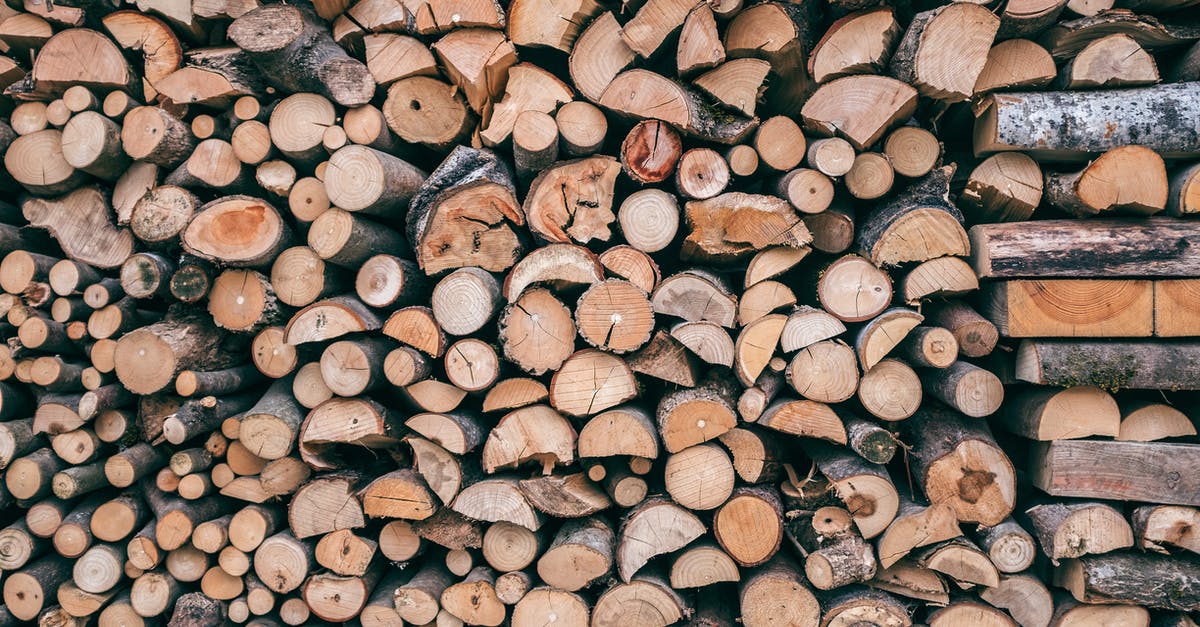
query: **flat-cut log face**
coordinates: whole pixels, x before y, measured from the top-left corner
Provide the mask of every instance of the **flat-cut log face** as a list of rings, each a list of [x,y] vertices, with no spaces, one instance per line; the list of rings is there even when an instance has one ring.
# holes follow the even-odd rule
[[[845,138],[859,150],[864,150],[879,140],[891,125],[912,115],[916,108],[917,90],[902,82],[882,76],[851,76],[835,80],[822,86],[804,106],[801,112],[807,127],[827,135],[836,134]]]
[[[879,239],[870,252],[871,259],[878,264],[892,266],[912,261],[923,261],[943,256],[966,256],[970,254],[970,247],[966,231],[961,223],[947,212],[937,208],[926,208],[911,211],[895,221]]]
[[[279,239],[281,231],[285,228],[277,211],[266,202],[252,199],[230,199],[209,206],[195,216],[186,229],[184,239],[201,255],[211,259],[220,259],[230,263],[253,261],[274,246]]]
[[[619,455],[626,455],[651,459],[657,457],[658,451],[657,433],[653,429],[649,416],[643,414],[640,418],[635,416],[636,408],[622,409],[618,408],[598,414],[590,419],[579,432],[578,449],[580,457],[607,457]]]
[[[33,74],[40,86],[60,93],[72,85],[79,84],[100,89],[110,89],[128,86],[131,81],[129,66],[115,44],[101,33],[87,29],[67,29],[50,38],[40,50],[34,65]]]
[[[637,69],[628,71],[616,76],[600,96],[599,104],[614,111],[639,119],[657,119],[681,128],[687,128],[691,117],[690,109],[687,97],[678,85],[663,77],[650,71]]]
[[[520,260],[505,279],[504,290],[505,297],[511,302],[517,299],[528,286],[534,283],[548,283],[554,287],[559,288],[596,283],[603,280],[603,270],[597,258],[586,248],[568,244],[552,244],[532,251]]]
[[[515,198],[507,188],[493,183],[481,182],[438,196],[417,251],[420,264],[427,274],[433,275],[461,267],[477,266],[489,271],[498,272],[510,268],[521,256],[523,249],[513,225],[524,225],[524,217]]]
[[[967,440],[957,446],[951,454],[932,463],[926,475],[937,479],[926,484],[926,490],[931,502],[948,502],[955,510],[960,521],[978,522],[986,526],[998,524],[1013,510],[1016,497],[1012,465],[1006,456],[994,446],[978,440]]]
[[[290,344],[297,344],[332,339],[350,333],[366,331],[366,326],[355,313],[335,303],[319,302],[306,308],[291,319],[285,330],[285,341]]]

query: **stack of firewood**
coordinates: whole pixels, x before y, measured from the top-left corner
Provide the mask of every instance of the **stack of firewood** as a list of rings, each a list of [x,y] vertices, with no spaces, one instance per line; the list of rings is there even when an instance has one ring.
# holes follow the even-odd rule
[[[357,621],[366,626],[733,626],[1191,625],[1200,607],[1200,411],[1200,280],[1200,151],[1200,32],[1194,0],[914,0],[632,0],[338,0],[261,4],[259,0],[56,0],[0,3],[0,190],[0,334],[0,625],[301,625]]]

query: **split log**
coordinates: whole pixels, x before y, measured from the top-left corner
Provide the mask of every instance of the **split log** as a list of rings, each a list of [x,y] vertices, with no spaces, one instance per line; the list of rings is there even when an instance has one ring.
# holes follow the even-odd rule
[[[1031,520],[1044,554],[1056,563],[1062,558],[1077,558],[1085,555],[1100,554],[1133,546],[1134,539],[1132,530],[1122,514],[1108,505],[1097,502],[1072,502],[1068,503],[1051,503],[1036,505],[1025,512]]]
[[[1080,172],[1064,174],[1047,173],[1045,180],[1045,197],[1048,202],[1065,211],[1079,217],[1111,212],[1129,213],[1137,215],[1151,215],[1162,210],[1166,206],[1168,185],[1166,169],[1161,157],[1154,151],[1140,146],[1126,146],[1108,150]],[[1131,169],[1140,173],[1138,177],[1128,179],[1126,175]]]
[[[892,75],[917,87],[921,95],[946,102],[965,100],[973,94],[976,81],[985,64],[988,52],[1001,25],[1001,20],[978,5],[966,3],[959,5],[949,5],[917,14],[905,33],[890,61]]]

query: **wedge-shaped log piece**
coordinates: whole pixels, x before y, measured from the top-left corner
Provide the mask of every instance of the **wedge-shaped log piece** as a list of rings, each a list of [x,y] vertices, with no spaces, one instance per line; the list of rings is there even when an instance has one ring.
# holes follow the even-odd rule
[[[265,91],[265,80],[243,50],[232,47],[197,49],[190,52],[187,59],[190,64],[174,70],[157,81],[154,88],[175,103],[193,103],[216,107],[228,107],[243,96],[255,96]]]
[[[888,77],[864,75],[843,77],[822,85],[804,105],[801,112],[805,126],[809,131],[825,136],[837,135],[846,139],[858,150],[865,150],[878,141],[893,126],[910,117],[916,111],[917,91],[906,83]]]
[[[450,506],[453,511],[476,520],[491,522],[504,521],[524,527],[532,531],[537,531],[542,525],[544,518],[541,513],[534,509],[518,487],[518,479],[511,477],[493,477],[465,487]]]
[[[604,490],[591,481],[584,472],[566,475],[549,475],[521,480],[519,484],[519,488],[534,508],[550,516],[567,519],[589,516],[612,506],[612,502]]]
[[[628,512],[619,532],[616,553],[617,572],[622,580],[628,581],[653,557],[677,551],[702,535],[705,530],[703,523],[691,512],[665,499],[652,497]]]
[[[963,535],[953,509],[948,503],[934,503],[924,506],[914,503],[906,490],[897,490],[900,494],[900,503],[896,517],[879,538],[876,544],[880,567],[886,569],[897,563],[915,549],[921,547],[957,537]]]
[[[902,31],[891,7],[881,7],[850,14],[834,22],[813,49],[808,62],[809,71],[816,82],[823,83],[842,76],[853,74],[877,74],[884,70],[890,54]]]
[[[730,60],[696,78],[694,82],[695,86],[722,104],[751,117],[755,115],[758,99],[764,88],[764,83],[771,68],[769,62],[760,59],[744,58]]]
[[[429,307],[413,306],[397,310],[391,314],[382,327],[382,333],[435,358],[440,358],[445,351],[448,343],[445,333],[438,325]]]
[[[499,382],[489,390],[483,401],[482,408],[483,412],[490,412],[514,409],[548,400],[548,388],[538,380],[530,378],[508,378]]]
[[[531,232],[547,242],[575,242],[586,244],[593,239],[607,242],[611,237],[610,224],[617,219],[612,209],[614,184],[621,169],[616,159],[606,156],[594,156],[579,160],[561,162],[541,172],[532,182],[523,207]]]
[[[454,455],[445,449],[428,440],[414,436],[406,436],[403,441],[412,449],[415,469],[433,494],[443,503],[452,503],[462,487],[465,479],[472,479],[478,474],[477,467],[470,464],[463,464],[463,458]],[[438,511],[435,506],[431,513]]]
[[[966,261],[958,257],[939,257],[923,262],[913,269],[901,280],[899,294],[907,304],[916,305],[923,300],[930,300],[941,297],[960,296],[979,289],[979,282],[972,269]]]
[[[374,331],[384,326],[377,315],[354,297],[346,295],[319,301],[300,310],[290,319],[284,331],[284,341],[289,344],[296,345],[303,343],[325,341],[351,333]]]
[[[1094,386],[1075,386],[1064,389],[1054,388],[1035,388],[1022,391],[1014,396],[1004,407],[1004,420],[1002,424],[1005,429],[1026,438],[1042,441],[1083,438],[1090,436],[1116,436],[1121,426],[1121,412],[1116,402],[1108,392]]]
[[[1047,173],[1045,179],[1045,199],[1053,205],[1078,217],[1083,217],[1112,212],[1140,215],[1152,215],[1164,209],[1167,203],[1168,185],[1166,168],[1162,159],[1156,152],[1141,146],[1121,146],[1109,150],[1078,173]]]
[[[105,27],[121,47],[142,53],[143,59],[143,68],[145,80],[157,89],[158,83],[181,67],[183,63],[183,51],[180,41],[168,25],[156,17],[136,11],[122,10],[105,15],[101,21]],[[191,100],[174,100],[178,103],[187,103]]]
[[[478,113],[483,113],[486,105],[498,99],[508,78],[509,69],[517,63],[516,49],[502,32],[490,29],[465,29],[459,28],[450,32],[431,45],[431,49],[437,56],[446,77],[463,92],[469,106]]]
[[[1034,486],[1054,496],[1071,496],[1097,499],[1126,500],[1179,505],[1200,505],[1200,491],[1197,487],[1196,445],[1157,443],[1087,441],[1069,440],[1037,444],[1031,456],[1030,477]]]
[[[958,205],[972,222],[1015,222],[1029,219],[1041,202],[1043,195],[1043,179],[1042,170],[1034,160],[1023,153],[1001,152],[986,158],[972,170],[964,188],[958,199]]]
[[[574,94],[573,90],[549,72],[536,65],[529,63],[520,63],[509,69],[504,95],[496,104],[485,128],[481,131],[480,136],[485,145],[492,147],[498,146],[511,136],[516,121],[520,114],[527,111],[536,111],[544,113],[553,113],[561,104],[571,101]],[[537,0],[519,3],[526,5],[536,4]],[[594,7],[591,0],[583,0]]]
[[[574,592],[609,573],[613,566],[615,535],[612,528],[601,518],[592,517],[575,521],[568,521],[560,529],[549,547],[537,561],[538,576],[547,584],[563,590]]]
[[[975,83],[974,94],[981,95],[989,92],[1019,88],[1034,89],[1042,87],[1050,83],[1058,72],[1050,53],[1036,43],[1027,39],[1009,39],[998,43],[989,50],[986,61]]]
[[[1188,416],[1178,409],[1164,403],[1126,401],[1120,408],[1121,417],[1119,430],[1116,436],[1118,440],[1147,442],[1170,438],[1186,437],[1196,435],[1196,428]]]
[[[765,248],[779,246],[801,248],[811,243],[812,237],[807,228],[787,202],[775,197],[734,192],[730,192],[708,200],[688,202],[685,208],[685,218],[689,231],[680,255],[686,260],[721,263],[737,261]]]
[[[949,182],[956,168],[952,165],[936,169],[924,178],[913,183],[890,201],[877,207],[864,219],[858,237],[859,246],[867,257],[878,266],[892,266],[914,261],[920,262],[943,256],[967,256],[971,252],[961,213],[949,200]]]
[[[1150,51],[1185,44],[1200,38],[1200,33],[1186,23],[1163,22],[1152,16],[1138,15],[1127,8],[1100,12],[1073,20],[1061,21],[1043,33],[1038,41],[1053,54],[1056,61],[1076,57],[1089,43],[1115,33],[1127,34],[1143,47]],[[1132,8],[1136,6],[1123,4]]]
[[[112,40],[98,32],[84,28],[71,28],[61,31],[48,39],[41,47],[34,62],[32,70],[22,82],[7,88],[10,92],[51,97],[60,95],[70,87],[77,85],[101,91],[119,90],[134,91],[139,79]]]
[[[572,82],[584,97],[593,102],[599,102],[605,91],[617,76],[634,62],[636,54],[621,36],[621,25],[612,12],[605,12],[596,17],[581,33],[570,52],[568,67]]]
[[[657,458],[659,450],[659,441],[658,432],[649,414],[644,410],[634,406],[622,406],[598,414],[589,419],[579,432],[577,449],[580,458],[589,458],[627,456],[649,459]]]
[[[720,548],[709,543],[697,545],[682,551],[672,564],[670,574],[670,581],[672,588],[679,589],[703,587],[723,582],[736,582],[740,580],[740,574],[736,563]]]
[[[757,125],[757,119],[746,117],[740,114],[717,114],[713,106],[701,95],[691,89],[663,76],[644,69],[634,69],[618,74],[604,90],[598,101],[600,105],[617,113],[637,119],[657,119],[668,123],[682,131],[699,139],[725,144],[740,143]]]
[[[21,210],[31,225],[48,228],[69,256],[73,259],[98,268],[118,268],[132,252],[133,238],[127,229],[114,227],[109,216],[110,208],[106,198],[99,189],[87,186],[56,200],[32,199],[25,202]]]
[[[430,517],[438,507],[438,503],[422,478],[415,472],[409,469],[400,469],[378,477],[365,487],[359,494],[363,504],[363,512],[366,516],[374,518],[381,517],[414,520],[423,520]]]
[[[1133,532],[1122,513],[1107,504],[1096,502],[1043,503],[1030,508],[1026,512],[1032,522],[1044,554],[1057,564],[1059,559],[1080,557],[1086,555],[1107,553],[1119,549],[1132,547],[1134,543]]]
[[[352,444],[370,448],[386,448],[398,442],[403,432],[403,427],[398,417],[381,404],[365,397],[332,398],[310,411],[299,431],[299,441],[302,448],[331,444]]]
[[[793,435],[821,439],[840,444],[847,444],[847,435],[841,419],[829,405],[811,400],[779,399],[769,406],[757,420],[757,424],[772,430]]]
[[[915,15],[891,60],[890,67],[893,76],[914,85],[923,96],[946,102],[964,101],[973,94],[976,81],[986,62],[987,56],[1000,25],[1000,19],[983,6],[969,3],[955,3]]]
[[[534,405],[519,409],[504,416],[489,432],[482,451],[482,464],[485,472],[491,474],[500,469],[513,468],[529,461],[538,461],[547,469],[551,469],[556,465],[569,465],[574,461],[575,447],[577,436],[573,427],[562,415],[545,405]]]
[[[664,279],[653,292],[651,302],[655,313],[679,317],[692,322],[706,321],[730,328],[735,326],[737,307],[737,298],[719,277],[702,270],[694,269],[681,272]]]
[[[628,356],[626,360],[633,371],[686,387],[694,387],[700,381],[702,374],[700,360],[677,339],[660,328],[641,350]]]
[[[904,308],[891,308],[869,322],[861,328],[855,342],[855,351],[864,370],[869,370],[885,357],[916,327],[925,319],[915,311]]]
[[[604,270],[598,258],[586,248],[570,244],[551,244],[532,251],[517,262],[505,279],[503,289],[505,298],[511,303],[517,300],[527,287],[535,283],[544,283],[555,289],[568,289],[573,287],[598,283],[604,280]]]
[[[1074,89],[1132,87],[1159,83],[1159,73],[1154,59],[1134,38],[1122,33],[1115,33],[1090,42],[1062,68],[1056,87],[1060,89]]]
[[[895,594],[942,605],[949,603],[949,597],[947,584],[938,573],[918,566],[913,559],[903,559],[887,569],[880,570],[873,580],[866,582],[869,586]]]
[[[522,46],[553,48],[569,54],[585,23],[598,14],[603,7],[593,0],[519,0],[509,5],[507,14],[508,22],[507,31],[514,44]]]
[[[646,575],[625,583],[619,583],[610,588],[599,597],[592,611],[591,624],[596,627],[619,627],[623,625],[636,624],[652,627],[665,627],[681,620],[690,614],[691,610],[682,597],[661,578]]]
[[[750,388],[767,367],[773,356],[778,345],[778,341],[788,318],[782,314],[769,314],[750,323],[743,327],[736,340],[734,358],[735,373],[742,385]]]
[[[656,412],[656,418],[663,445],[667,452],[674,453],[690,446],[714,439],[737,425],[737,417],[733,398],[734,386],[732,382],[717,375],[699,387],[674,390],[662,396]]]
[[[918,565],[941,573],[962,584],[976,584],[992,588],[999,584],[999,573],[983,551],[965,538],[955,538],[930,547],[920,552],[916,560]]]
[[[980,590],[980,597],[995,607],[1007,610],[1020,625],[1048,625],[1054,611],[1053,599],[1048,587],[1037,577],[1028,574],[1008,575],[1001,575],[997,586]]]
[[[1167,553],[1170,547],[1176,547],[1200,554],[1200,535],[1196,534],[1200,527],[1200,511],[1195,508],[1176,506],[1142,506],[1132,511],[1131,520],[1136,544],[1139,549],[1161,553]]]
[[[780,348],[786,353],[790,353],[812,345],[818,342],[830,339],[845,332],[845,325],[835,317],[820,309],[805,305],[800,305],[790,314],[780,339]]]
[[[577,352],[567,359],[553,377],[549,388],[551,405],[559,411],[571,416],[584,416],[591,415],[633,399],[638,393],[637,382],[627,364],[619,357],[593,349],[586,349]]]

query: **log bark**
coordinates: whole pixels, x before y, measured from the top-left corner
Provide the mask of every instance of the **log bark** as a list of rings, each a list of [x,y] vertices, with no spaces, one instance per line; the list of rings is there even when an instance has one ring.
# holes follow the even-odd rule
[[[1185,158],[1200,153],[1200,134],[1189,131],[1165,134],[1157,131],[1166,121],[1165,116],[1200,116],[1200,101],[1194,83],[1182,83],[1136,89],[1122,90],[997,94],[986,99],[979,108],[974,138],[977,155],[1008,150],[1030,151],[1035,158],[1047,160],[1081,160],[1119,146],[1137,143],[1155,151],[1165,158]],[[1101,119],[1110,120],[1112,131],[1096,126]],[[1101,116],[1096,113],[1108,107],[1111,114]]]

